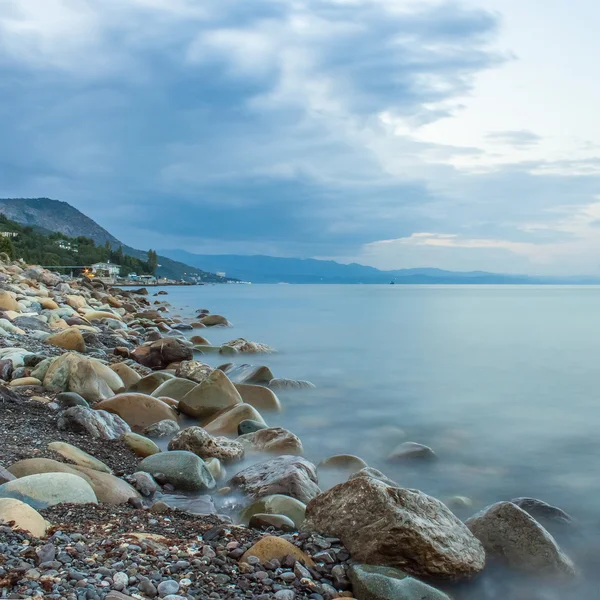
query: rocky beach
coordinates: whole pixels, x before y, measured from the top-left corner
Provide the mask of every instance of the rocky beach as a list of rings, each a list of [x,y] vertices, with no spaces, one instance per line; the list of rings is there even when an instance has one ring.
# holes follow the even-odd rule
[[[288,379],[261,363],[260,357],[276,351],[266,341],[248,341],[224,315],[199,307],[193,318],[179,317],[166,292],[112,288],[99,281],[61,277],[40,267],[6,261],[0,264],[0,589],[2,598],[142,599],[248,598],[266,600],[353,598],[360,600],[442,600],[450,598],[549,598],[535,591],[537,583],[551,581],[558,591],[576,581],[581,571],[561,547],[561,534],[574,528],[573,519],[560,509],[533,497],[495,503],[462,520],[470,499],[455,497],[452,507],[418,490],[405,488],[352,454],[325,456],[316,464],[306,459],[302,439],[286,428],[269,426],[270,416],[284,409],[288,398],[319,392],[309,381]],[[394,450],[389,460],[418,466],[438,459],[433,449],[415,441],[405,441]],[[232,341],[212,346],[211,328],[232,328]],[[504,580],[529,582],[525,596],[496,585]],[[201,359],[220,356],[223,364],[214,369]]]

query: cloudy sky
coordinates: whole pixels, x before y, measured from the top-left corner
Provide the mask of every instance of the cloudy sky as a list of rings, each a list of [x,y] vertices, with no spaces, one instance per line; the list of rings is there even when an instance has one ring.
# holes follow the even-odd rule
[[[600,274],[600,80],[597,76],[599,4],[591,0],[528,2],[521,0],[243,0],[0,0],[0,197],[50,197],[71,202],[128,244],[143,248],[179,248],[202,253],[249,253],[353,260],[382,268],[432,266],[451,269],[558,274]]]

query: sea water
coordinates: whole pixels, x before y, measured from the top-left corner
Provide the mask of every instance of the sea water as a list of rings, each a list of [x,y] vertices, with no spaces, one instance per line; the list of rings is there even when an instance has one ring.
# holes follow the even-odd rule
[[[584,574],[579,581],[560,588],[537,580],[519,580],[506,573],[454,592],[460,598],[549,598],[600,598],[600,305],[600,287],[563,286],[245,285],[166,287],[173,314],[192,316],[200,307],[226,316],[234,327],[197,330],[214,345],[240,337],[268,344],[278,350],[273,355],[198,356],[215,367],[224,362],[267,364],[277,377],[310,380],[317,388],[294,393],[277,392],[284,405],[283,413],[264,416],[269,424],[286,427],[302,439],[306,457],[315,463],[332,454],[354,453],[404,487],[416,488],[451,504],[454,496],[466,496],[472,505],[454,509],[463,520],[490,503],[527,495],[561,507],[576,520],[576,526],[553,533]],[[404,440],[427,444],[437,453],[438,461],[406,464],[387,460],[389,453]]]

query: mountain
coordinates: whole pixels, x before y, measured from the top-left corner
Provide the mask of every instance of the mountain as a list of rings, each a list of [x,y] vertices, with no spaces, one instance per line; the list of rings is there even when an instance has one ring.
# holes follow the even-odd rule
[[[418,268],[384,271],[355,263],[343,264],[328,260],[289,258],[255,255],[199,255],[180,250],[161,250],[162,254],[198,267],[215,272],[225,272],[227,276],[256,283],[339,283],[388,284],[392,281],[397,284],[541,284],[600,285],[600,278],[596,276],[541,277],[535,276],[493,273],[482,271],[458,272],[432,268]]]
[[[398,284],[443,283],[529,283],[527,276],[494,274],[480,271],[466,272],[455,272],[432,268],[412,269],[385,271],[355,263],[343,264],[328,260],[286,258],[256,255],[252,256],[240,255],[197,255],[181,250],[161,250],[162,254],[198,267],[216,272],[225,272],[227,276],[257,283],[383,283],[387,284],[393,281]]]
[[[97,245],[102,246],[108,242],[113,249],[123,248],[124,254],[137,258],[143,261],[147,261],[147,252],[129,247],[123,244],[106,230],[93,220],[66,202],[43,198],[30,199],[16,198],[0,199],[0,213],[5,215],[9,219],[23,225],[32,227],[42,233],[59,232],[71,238],[83,236],[92,239]],[[185,277],[196,277],[205,282],[223,282],[228,280],[214,274],[167,257],[159,255],[157,259],[160,266],[156,269],[156,276],[172,279],[181,279]]]

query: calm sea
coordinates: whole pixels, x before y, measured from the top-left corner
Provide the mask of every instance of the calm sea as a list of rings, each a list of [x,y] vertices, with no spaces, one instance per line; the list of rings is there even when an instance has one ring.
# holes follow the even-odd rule
[[[574,532],[557,532],[557,538],[585,574],[581,581],[558,590],[551,585],[502,577],[490,582],[485,577],[466,598],[549,598],[600,598],[600,287],[538,286],[220,285],[168,288],[167,300],[184,316],[202,307],[224,315],[235,325],[230,329],[206,329],[201,332],[215,345],[241,336],[276,347],[278,354],[241,357],[237,362],[268,365],[277,377],[311,380],[318,389],[281,395],[285,412],[265,417],[270,424],[284,426],[302,438],[307,458],[316,462],[331,454],[354,453],[405,487],[417,488],[444,501],[458,495],[470,498],[473,507],[456,511],[462,519],[491,503],[521,496],[535,497],[563,508],[579,522]],[[431,445],[440,459],[432,464],[403,465],[385,460],[390,451],[404,440]],[[214,366],[230,360],[208,355],[201,359]]]

